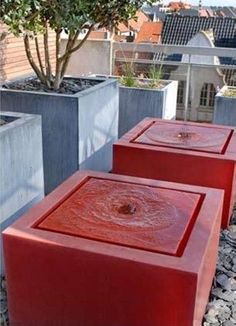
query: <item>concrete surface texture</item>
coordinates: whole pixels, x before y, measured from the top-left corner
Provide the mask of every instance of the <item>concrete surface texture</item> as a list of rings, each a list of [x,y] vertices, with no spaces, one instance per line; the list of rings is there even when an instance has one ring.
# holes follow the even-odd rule
[[[83,46],[80,50],[72,54],[72,56],[67,69],[67,74],[73,76],[78,77],[82,75],[82,74],[87,75],[92,73],[95,74],[103,74],[110,75],[111,73],[110,61],[109,59],[111,55],[111,42],[108,40],[87,40]],[[64,49],[67,43],[67,39],[62,39],[61,44],[62,50]]]
[[[16,119],[9,123],[0,126],[0,178],[1,182],[0,197],[0,230],[4,229],[23,214],[28,209],[44,197],[43,159],[42,154],[42,140],[41,117],[39,116],[8,112],[2,112],[0,116],[9,118],[12,117]],[[1,255],[1,262],[3,261]]]
[[[236,95],[236,87],[232,87],[224,86],[220,91],[215,97],[215,103],[214,112],[213,123],[218,124],[232,126],[236,126],[236,96],[232,97],[224,95],[224,92],[228,90],[234,90]]]
[[[80,168],[92,168],[105,171],[111,168],[112,143],[117,139],[118,133],[118,90],[117,81],[113,80],[106,80],[97,85],[73,95],[65,95],[61,94],[19,91],[4,89],[0,89],[1,97],[1,109],[41,115],[42,119],[43,147],[44,174],[45,190],[46,194],[50,192],[64,180]]]

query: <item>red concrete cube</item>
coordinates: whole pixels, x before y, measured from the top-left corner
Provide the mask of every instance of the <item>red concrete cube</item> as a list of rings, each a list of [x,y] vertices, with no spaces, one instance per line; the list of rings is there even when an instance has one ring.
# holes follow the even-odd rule
[[[236,132],[233,128],[224,126],[175,121],[166,121],[158,119],[146,118],[114,144],[113,151],[113,173],[162,180],[223,189],[225,192],[222,222],[223,229],[228,226],[236,197]]]
[[[10,320],[12,326],[17,325],[29,326],[34,325],[93,326],[200,326],[207,301],[215,269],[218,242],[223,200],[223,191],[219,190],[153,180],[94,172],[78,172],[70,178],[24,216],[6,230],[3,235]]]

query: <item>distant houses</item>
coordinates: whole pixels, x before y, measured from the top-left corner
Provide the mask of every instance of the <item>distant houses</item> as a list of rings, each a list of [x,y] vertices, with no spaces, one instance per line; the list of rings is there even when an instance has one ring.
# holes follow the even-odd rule
[[[203,46],[213,48],[213,47],[236,48],[236,18],[206,17],[201,17],[197,16],[189,17],[184,17],[176,15],[166,17],[163,27],[161,38],[162,44],[195,46],[199,47]],[[190,119],[201,121],[211,121],[214,105],[214,98],[217,88],[226,83],[230,85],[234,85],[235,81],[234,75],[236,70],[228,70],[222,69],[201,67],[199,66],[191,69],[189,106],[190,108]],[[179,86],[178,107],[180,115],[184,105],[184,98],[186,91],[186,84],[187,70],[186,66],[171,66],[171,61],[187,63],[189,59],[179,54],[175,54],[163,58],[163,56],[160,58],[170,61],[170,66],[165,66],[169,79],[179,80]],[[236,65],[236,59],[223,57],[192,56],[190,63],[216,65],[220,64],[225,65]]]

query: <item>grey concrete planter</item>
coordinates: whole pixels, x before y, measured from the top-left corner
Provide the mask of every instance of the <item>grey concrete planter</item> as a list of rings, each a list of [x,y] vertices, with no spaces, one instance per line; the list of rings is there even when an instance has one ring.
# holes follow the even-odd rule
[[[224,92],[228,89],[232,89],[236,90],[236,87],[231,87],[225,86],[216,94],[215,98],[214,115],[213,119],[213,123],[218,124],[232,126],[236,126],[236,97],[229,97],[224,95]]]
[[[175,119],[176,115],[176,111],[177,91],[178,81],[162,81],[166,85],[161,89],[132,88],[131,87],[119,86],[119,137],[120,137],[142,120],[146,117],[154,117],[166,119]]]
[[[2,110],[9,110],[17,112],[40,114],[42,118],[43,146],[43,152],[45,184],[45,192],[49,193],[64,180],[79,169],[91,169],[103,171],[107,171],[111,169],[112,144],[117,139],[118,133],[118,90],[117,81],[113,80],[104,80],[104,81],[88,89],[73,95],[69,95],[50,93],[20,91],[1,89],[2,103]]]
[[[0,112],[0,118],[4,118],[9,123],[0,126],[0,222],[1,230],[3,230],[19,217],[23,213],[37,202],[41,200],[44,196],[43,164],[42,151],[42,139],[41,118],[40,116],[7,112]]]

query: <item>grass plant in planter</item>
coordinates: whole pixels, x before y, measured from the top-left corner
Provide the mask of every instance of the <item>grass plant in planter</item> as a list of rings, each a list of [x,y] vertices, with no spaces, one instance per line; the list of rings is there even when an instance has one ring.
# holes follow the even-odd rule
[[[217,124],[233,126],[236,126],[236,87],[225,86],[216,94],[215,99],[214,112],[213,123]]]
[[[75,80],[64,78],[71,55],[82,47],[93,29],[103,27],[111,29],[119,23],[135,17],[135,13],[143,4],[145,0],[115,0],[109,1],[103,0],[99,1],[91,0],[56,0],[52,1],[40,0],[6,0],[1,4],[0,15],[3,22],[8,25],[10,32],[23,39],[28,60],[35,74],[35,78],[22,82],[9,83],[0,89],[1,103],[1,110],[41,114],[42,120],[44,169],[46,194],[48,193],[79,168],[88,168],[100,170],[107,170],[111,168],[111,145],[117,137],[118,129],[118,89],[115,80],[93,80],[89,82],[84,79]],[[52,59],[56,62],[54,70],[52,64],[48,38],[50,29],[55,32],[55,40],[56,56]],[[65,32],[68,36],[68,41],[64,52],[60,52],[60,32]],[[43,56],[40,50],[39,37],[43,37]],[[82,32],[84,36],[78,45],[77,41]],[[76,87],[81,83],[83,87]]]
[[[119,97],[119,137],[120,137],[146,117],[156,117],[166,119],[175,119],[176,113],[177,85],[177,81],[166,81],[161,79],[161,68],[157,69],[154,65],[149,71],[148,78],[136,78],[135,75],[132,64],[126,64],[124,70],[124,75],[120,78]]]

